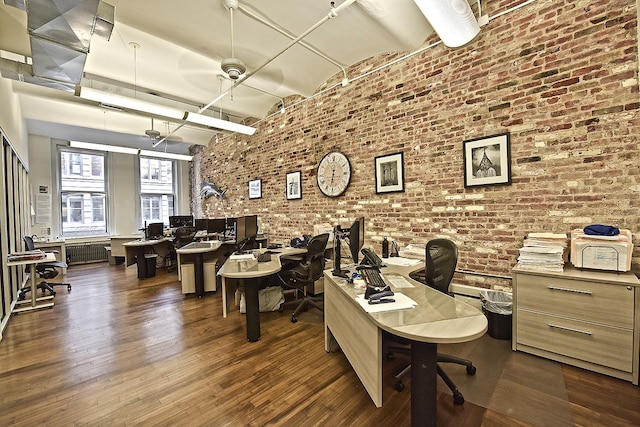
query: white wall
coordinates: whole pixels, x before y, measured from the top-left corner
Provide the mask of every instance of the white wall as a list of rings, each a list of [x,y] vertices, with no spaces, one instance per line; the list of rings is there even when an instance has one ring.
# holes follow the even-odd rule
[[[26,125],[22,118],[21,109],[18,97],[14,93],[12,87],[12,80],[0,78],[0,126],[17,153],[28,168],[28,149]]]
[[[140,226],[137,221],[139,217],[138,198],[138,191],[139,185],[136,179],[138,156],[116,153],[108,153],[107,160],[108,165],[109,207],[109,230],[111,235],[138,235]],[[55,171],[56,167],[57,145],[65,145],[66,141],[52,139],[40,136],[29,135],[29,146],[31,169],[29,176],[32,188],[32,193],[35,201],[41,186],[47,186],[51,195],[51,219],[50,223],[38,222],[32,225],[32,233],[41,236],[46,236],[45,229],[50,228],[49,238],[60,237],[59,198]],[[178,214],[190,214],[189,184],[189,163],[178,161],[178,198],[174,204]]]

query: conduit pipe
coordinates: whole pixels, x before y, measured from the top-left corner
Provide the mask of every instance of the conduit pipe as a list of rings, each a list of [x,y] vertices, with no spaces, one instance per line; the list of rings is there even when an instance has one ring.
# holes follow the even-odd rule
[[[337,17],[339,13],[357,1],[358,0],[347,0],[337,7],[331,9],[327,15],[290,42],[287,46],[271,58],[251,72],[247,73],[242,77],[237,80],[225,91],[215,98],[209,103],[198,110],[198,113],[201,113],[209,108],[226,96],[229,92],[253,76],[307,36],[332,18]],[[175,128],[173,132],[153,144],[154,149],[158,145],[163,142],[175,132],[181,128],[184,124],[184,123]],[[345,80],[343,80],[343,85],[345,85]]]

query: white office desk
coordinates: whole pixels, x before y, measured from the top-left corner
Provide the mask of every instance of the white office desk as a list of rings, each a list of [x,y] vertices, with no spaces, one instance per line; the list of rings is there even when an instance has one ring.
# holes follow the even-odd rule
[[[223,317],[227,317],[227,288],[226,279],[239,279],[245,281],[246,314],[247,328],[247,339],[252,342],[257,341],[260,336],[259,305],[258,296],[258,287],[255,280],[244,280],[247,279],[256,279],[274,274],[280,271],[282,267],[280,258],[285,255],[306,254],[307,248],[282,248],[274,250],[279,252],[271,254],[271,260],[267,262],[259,262],[255,259],[247,260],[240,260],[228,259],[224,264],[218,273],[222,278]]]
[[[467,342],[481,337],[487,331],[487,319],[479,310],[468,304],[411,279],[408,273],[424,268],[423,263],[410,267],[389,266],[381,270],[382,275],[398,274],[406,278],[415,287],[397,289],[391,286],[392,290],[408,296],[419,305],[413,308],[373,313],[366,313],[354,298],[365,291],[356,289],[343,278],[333,276],[330,270],[325,270],[325,351],[330,352],[330,342],[333,337],[341,348],[377,407],[382,407],[382,372],[383,350],[382,331],[411,340],[412,363],[411,378],[411,413],[412,425],[428,426],[435,425],[437,394],[437,344]]]
[[[55,260],[67,263],[67,259],[66,248],[65,240],[61,239],[56,240],[51,240],[44,242],[41,241],[39,242],[34,241],[34,245],[36,249],[42,249],[43,251],[52,250],[59,252],[55,255]],[[65,274],[67,273],[67,268],[62,268],[62,273]]]
[[[6,266],[12,266],[29,265],[30,269],[29,278],[31,290],[31,296],[30,300],[17,301],[16,305],[13,310],[14,313],[29,311],[43,308],[52,307],[54,304],[52,295],[37,297],[37,281],[36,264],[47,262],[54,262],[56,259],[53,253],[45,253],[45,257],[40,259],[35,259],[15,261],[8,261]],[[21,306],[28,303],[30,302],[30,305],[26,306]]]

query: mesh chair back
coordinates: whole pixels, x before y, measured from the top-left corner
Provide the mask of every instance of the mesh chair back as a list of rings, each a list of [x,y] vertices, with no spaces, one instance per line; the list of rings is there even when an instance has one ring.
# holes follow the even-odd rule
[[[28,236],[23,236],[23,240],[27,251],[35,250],[35,245],[33,240],[32,237]]]
[[[427,285],[436,289],[444,293],[449,293],[449,287],[457,266],[458,251],[457,247],[453,241],[446,239],[433,239],[428,242],[426,246],[426,281]]]
[[[310,276],[313,281],[318,280],[323,274],[325,263],[324,253],[328,242],[329,236],[328,232],[314,237],[309,241],[307,248],[307,254],[306,259],[310,269]]]

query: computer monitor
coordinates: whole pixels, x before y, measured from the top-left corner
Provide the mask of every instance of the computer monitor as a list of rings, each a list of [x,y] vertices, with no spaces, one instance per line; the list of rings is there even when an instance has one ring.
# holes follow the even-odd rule
[[[213,219],[209,219],[207,223],[207,228],[206,228],[208,233],[224,233],[226,229],[226,219],[224,218],[217,218]]]
[[[237,252],[241,253],[250,241],[255,241],[258,232],[257,215],[248,216],[238,217],[236,220],[236,242]]]
[[[231,237],[235,240],[236,232],[236,224],[237,218],[226,218],[226,229],[225,233],[226,237]]]
[[[169,216],[169,228],[186,227],[193,227],[194,223],[194,219],[192,215],[176,215],[172,216]]]
[[[364,217],[360,217],[353,223],[349,229],[349,244],[350,250],[352,257],[354,263],[358,264],[358,257],[361,250],[364,244]]]
[[[208,231],[208,225],[209,219],[203,218],[197,218],[199,219],[195,219],[195,223],[194,223],[196,231]]]
[[[147,225],[147,230],[146,237],[149,239],[159,239],[163,237],[164,228],[164,224],[161,222],[157,222],[159,223],[151,223]]]
[[[349,239],[349,246],[352,258],[354,263],[358,264],[358,255],[364,244],[364,217],[360,217],[348,228],[344,229],[339,226],[334,227],[334,237],[335,241],[334,254],[334,267],[332,274],[335,276],[347,278],[350,271],[341,269],[341,240],[347,238]]]

